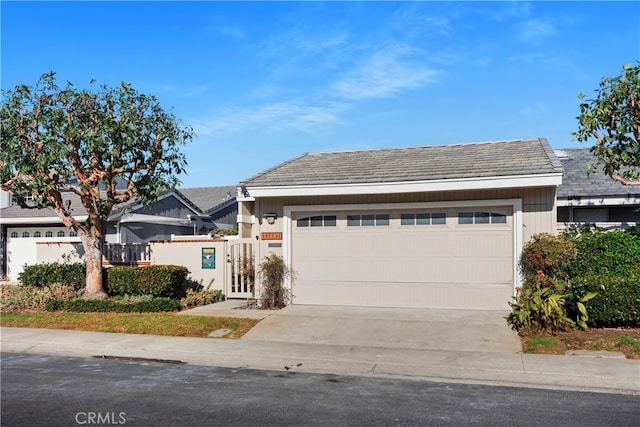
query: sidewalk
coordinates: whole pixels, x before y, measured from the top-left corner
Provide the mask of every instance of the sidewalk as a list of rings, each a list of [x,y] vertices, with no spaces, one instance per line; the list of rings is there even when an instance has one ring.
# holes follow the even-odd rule
[[[283,371],[398,378],[451,382],[477,383],[497,385],[633,394],[640,394],[640,361],[620,358],[581,356],[555,356],[502,352],[482,352],[425,350],[339,345],[325,345],[205,338],[172,337],[3,327],[1,331],[1,351],[7,352],[56,355],[74,357],[119,357],[179,361],[190,364]]]

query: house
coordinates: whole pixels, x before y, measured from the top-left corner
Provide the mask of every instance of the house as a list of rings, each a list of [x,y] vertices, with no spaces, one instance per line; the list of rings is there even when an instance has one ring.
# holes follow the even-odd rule
[[[114,244],[141,244],[156,240],[170,240],[172,235],[191,235],[206,234],[213,230],[232,229],[235,225],[237,204],[234,195],[236,188],[232,186],[173,189],[160,196],[156,203],[150,206],[144,206],[135,199],[114,209],[108,220],[106,242]],[[0,211],[0,276],[15,282],[24,264],[32,264],[36,262],[36,242],[80,242],[79,238],[65,226],[52,209],[26,209],[11,204],[6,192],[3,198],[5,206]],[[77,196],[66,191],[62,195],[64,202],[69,204],[72,213],[77,213],[74,217],[81,221],[87,218]]]
[[[306,154],[283,163],[245,180],[238,187],[238,217],[240,237],[254,240],[254,256],[258,261],[271,252],[282,256],[297,274],[289,283],[293,304],[484,309],[506,309],[519,281],[517,262],[522,246],[533,234],[543,232],[553,233],[556,229],[556,193],[564,175],[562,165],[545,138],[536,139],[391,149]]]
[[[640,186],[625,186],[611,179],[600,170],[597,174],[588,173],[586,164],[597,164],[597,159],[591,152],[589,148],[572,149],[556,150],[556,154],[559,158],[564,168],[564,175],[562,184],[558,189],[557,199],[559,228],[563,229],[572,226],[594,225],[605,229],[614,228],[626,228],[640,224]]]

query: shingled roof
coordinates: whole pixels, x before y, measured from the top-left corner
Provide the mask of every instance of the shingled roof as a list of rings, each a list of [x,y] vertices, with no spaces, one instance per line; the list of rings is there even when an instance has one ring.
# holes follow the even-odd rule
[[[589,148],[580,148],[576,149],[569,149],[555,150],[565,170],[562,185],[558,187],[557,197],[561,199],[566,199],[580,197],[587,197],[591,198],[604,197],[627,197],[631,194],[636,194],[640,193],[640,189],[636,187],[625,186],[613,180],[602,172],[602,168],[599,166],[597,174],[587,174],[587,164],[597,164],[597,158],[591,153]]]
[[[58,218],[53,208],[43,208],[39,209],[35,208],[22,208],[17,205],[11,205],[0,210],[0,218],[22,218],[26,219],[31,218]],[[65,191],[60,193],[65,206],[69,206],[69,209],[72,215],[82,217],[86,217],[87,215],[86,211],[82,205],[79,197],[73,193]]]
[[[236,197],[236,186],[218,186],[216,187],[207,187],[179,188],[178,190],[181,194],[195,205],[204,213],[210,212],[210,211]]]
[[[177,190],[169,190],[167,194],[174,192],[179,194],[194,210],[203,215],[207,215],[219,207],[226,204],[230,199],[235,198],[236,190],[236,186],[221,186],[217,187],[185,188]],[[57,215],[52,208],[32,209],[21,208],[19,205],[11,205],[0,210],[0,217],[5,218],[53,218],[57,220]],[[79,197],[72,192],[62,191],[61,196],[66,205],[68,202],[72,213],[81,217],[86,217],[86,211],[82,205]],[[135,198],[126,203],[115,207],[109,218],[114,219],[122,214],[124,208],[133,208],[141,203]]]
[[[421,147],[305,154],[267,170],[244,181],[240,185],[255,187],[347,184],[423,181],[452,179],[549,174],[562,173],[562,166],[545,138],[534,139]]]

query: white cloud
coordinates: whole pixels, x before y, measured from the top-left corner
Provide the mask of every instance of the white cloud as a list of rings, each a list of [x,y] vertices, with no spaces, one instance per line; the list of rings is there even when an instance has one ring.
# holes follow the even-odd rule
[[[434,81],[437,71],[416,60],[410,60],[420,52],[415,49],[405,46],[393,46],[376,52],[353,70],[345,74],[341,80],[334,84],[334,88],[338,97],[353,100],[372,98],[385,98],[392,97],[406,90],[420,88]]]
[[[519,34],[518,36],[521,41],[528,43],[538,43],[556,34],[558,32],[552,23],[537,19],[533,19],[525,22],[519,30]]]
[[[545,114],[549,111],[548,106],[540,102],[536,102],[529,105],[525,105],[519,110],[519,114],[525,117],[530,118],[538,116]]]
[[[199,136],[206,136],[254,131],[258,130],[269,133],[288,130],[294,130],[311,133],[321,130],[327,126],[340,122],[338,115],[350,107],[346,104],[335,103],[324,106],[315,106],[283,102],[261,106],[256,108],[234,108],[217,112],[208,118],[191,120],[190,122]]]
[[[242,39],[244,37],[245,33],[241,27],[233,25],[223,25],[216,29],[220,35],[227,36],[238,39]]]

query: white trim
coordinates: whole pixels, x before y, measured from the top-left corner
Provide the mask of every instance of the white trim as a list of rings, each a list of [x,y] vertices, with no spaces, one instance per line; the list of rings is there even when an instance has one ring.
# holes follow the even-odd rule
[[[236,221],[239,223],[246,224],[252,224],[256,223],[256,219],[255,215],[242,215],[238,214],[237,217]]]
[[[311,205],[283,205],[283,237],[282,244],[283,258],[286,265],[291,266],[292,258],[292,230],[293,224],[292,213],[309,211],[316,212],[362,210],[362,209],[375,210],[408,209],[422,208],[426,209],[447,208],[477,207],[508,206],[512,208],[513,212],[512,224],[513,228],[513,284],[512,295],[515,295],[515,288],[520,287],[522,282],[518,266],[518,261],[523,245],[523,218],[522,214],[523,204],[521,198],[509,199],[466,200],[456,201],[426,202],[404,203],[359,204]],[[285,281],[285,286],[291,289],[292,284],[289,277]]]
[[[582,197],[575,199],[557,199],[557,206],[562,207],[578,207],[609,206],[634,205],[640,204],[640,196],[634,196],[630,197],[606,197],[594,198]]]
[[[198,220],[192,221],[187,219],[144,214],[131,213],[127,213],[122,216],[118,224],[135,223],[155,224],[172,225],[190,227]]]
[[[59,223],[63,225],[62,220],[57,216],[53,217],[22,217],[0,218],[0,224],[5,225],[14,225],[16,224],[28,226],[29,225],[40,224],[44,224]],[[85,221],[87,218],[86,214],[85,216],[72,216],[77,221]]]
[[[494,177],[446,179],[441,180],[376,183],[336,184],[323,185],[246,187],[252,198],[267,197],[302,196],[341,195],[366,194],[386,194],[464,190],[473,190],[515,188],[550,186],[559,186],[562,182],[562,173],[512,176]]]

